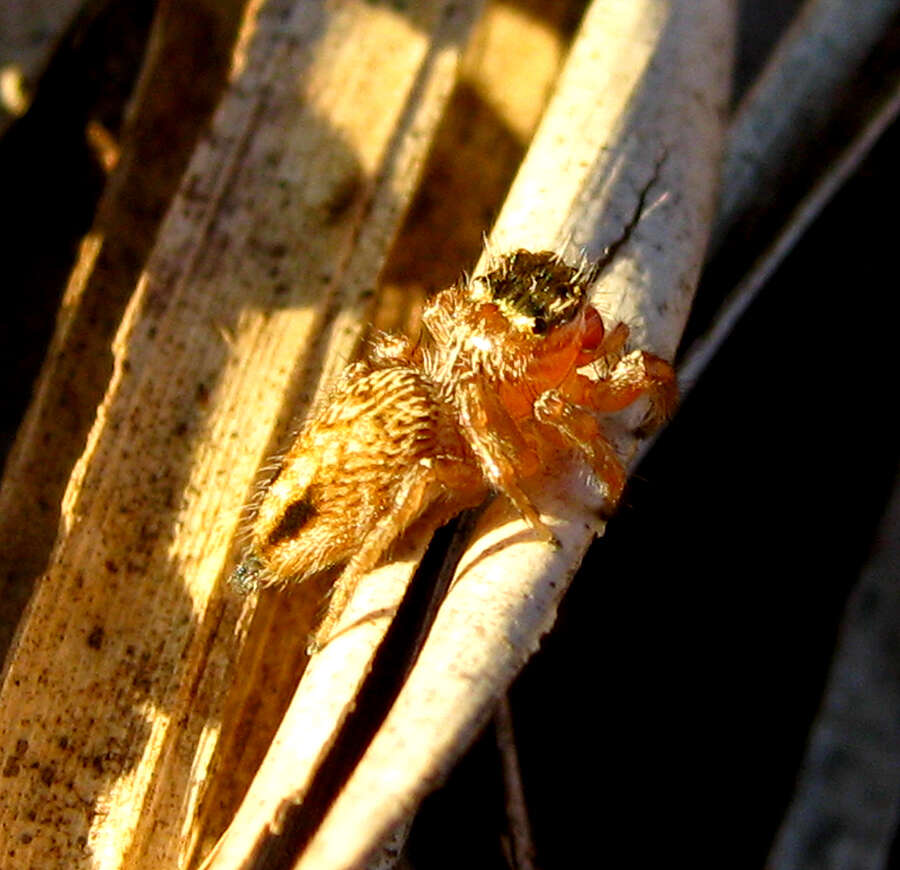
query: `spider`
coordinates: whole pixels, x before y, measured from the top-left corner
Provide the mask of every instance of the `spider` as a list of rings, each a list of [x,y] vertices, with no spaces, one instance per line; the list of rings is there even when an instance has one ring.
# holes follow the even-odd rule
[[[345,563],[344,578],[357,578],[374,567],[401,533],[427,510],[438,526],[464,509],[480,504],[492,490],[504,494],[537,533],[554,542],[555,538],[523,488],[523,484],[574,456],[585,462],[605,492],[607,508],[614,508],[626,483],[623,466],[603,428],[602,417],[622,410],[644,395],[649,399],[649,411],[641,428],[648,431],[671,414],[676,397],[675,376],[669,363],[643,350],[624,352],[629,329],[621,322],[609,331],[587,295],[599,269],[568,265],[556,253],[519,250],[495,258],[487,272],[439,292],[424,309],[422,336],[416,345],[399,335],[381,335],[372,342],[364,359],[348,366],[302,427],[261,499],[251,528],[249,549],[232,577],[242,587],[303,579]]]

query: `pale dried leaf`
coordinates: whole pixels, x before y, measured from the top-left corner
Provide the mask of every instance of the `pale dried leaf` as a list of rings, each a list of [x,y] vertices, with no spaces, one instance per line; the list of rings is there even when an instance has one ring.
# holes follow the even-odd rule
[[[5,842],[16,844],[0,858],[1,866],[112,867],[177,866],[194,843],[193,824],[209,768],[214,765],[222,704],[243,623],[239,603],[223,587],[239,515],[260,465],[271,448],[272,426],[285,426],[307,367],[320,368],[317,342],[326,326],[335,332],[331,359],[353,350],[372,285],[407,204],[453,81],[459,48],[477,4],[420,3],[408,14],[364,3],[330,4],[273,2],[251,9],[232,85],[190,167],[114,342],[114,376],[63,502],[63,530],[47,573],[38,585],[5,676],[0,707],[0,746],[8,774],[0,783],[0,818]],[[333,320],[336,307],[354,314]]]
[[[734,7],[728,2],[619,3],[597,2],[588,13],[553,100],[491,238],[491,249],[555,247],[569,238],[590,249],[595,240],[613,241],[626,223],[642,190],[652,181],[662,195],[616,260],[602,291],[650,347],[671,354],[683,326],[712,218],[729,65]],[[572,481],[560,481],[533,495],[562,544],[558,549],[535,539],[534,533],[499,500],[484,516],[415,665],[383,725],[297,864],[301,868],[362,867],[380,844],[447,772],[453,759],[473,740],[495,703],[553,623],[556,606],[597,527],[588,496]]]

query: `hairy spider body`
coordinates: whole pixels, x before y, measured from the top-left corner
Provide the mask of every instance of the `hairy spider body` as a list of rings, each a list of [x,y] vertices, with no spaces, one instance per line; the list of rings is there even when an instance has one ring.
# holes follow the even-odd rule
[[[570,267],[554,253],[518,251],[499,257],[487,273],[437,293],[423,312],[423,334],[417,346],[394,334],[376,337],[363,361],[349,366],[298,434],[261,501],[250,532],[250,549],[234,576],[241,585],[303,579],[332,566],[347,563],[345,574],[356,577],[373,567],[405,528],[427,510],[439,523],[482,501],[491,490],[505,494],[537,533],[554,539],[521,485],[574,456],[587,463],[613,508],[626,481],[623,467],[601,424],[602,415],[618,412],[643,395],[650,399],[646,429],[668,416],[675,402],[675,378],[669,363],[644,351],[624,352],[629,329],[621,323],[608,332],[598,311],[589,304],[588,291],[596,276],[590,269]]]

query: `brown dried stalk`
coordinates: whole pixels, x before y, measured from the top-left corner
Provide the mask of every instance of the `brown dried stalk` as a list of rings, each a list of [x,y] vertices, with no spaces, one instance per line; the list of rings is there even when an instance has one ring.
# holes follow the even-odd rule
[[[193,160],[115,338],[113,376],[62,506],[62,530],[48,570],[38,585],[6,672],[0,704],[0,751],[6,776],[0,782],[1,866],[108,867],[178,866],[195,841],[197,804],[216,745],[223,698],[230,683],[241,605],[222,588],[234,532],[258,468],[271,449],[273,419],[283,428],[308,368],[322,369],[319,337],[328,328],[334,337],[324,366],[333,368],[354,349],[375,277],[410,197],[454,80],[459,48],[479,4],[424,2],[404,14],[365,2],[255,4],[248,15],[230,89]],[[301,646],[307,630],[297,627]]]
[[[671,355],[684,323],[711,221],[730,49],[733,10],[728,2],[651,4],[594,3],[585,20],[556,93],[491,238],[492,248],[556,248],[567,242],[597,255],[620,235],[644,190],[658,190],[638,227],[614,261],[600,299],[616,300],[606,311],[631,323],[641,344]],[[320,722],[319,712],[334,703],[333,687],[348,659],[375,635],[371,613],[380,614],[384,603],[377,598],[395,566],[385,566],[364,582],[341,621],[336,638],[312,660],[256,782],[211,867],[251,866],[239,856],[278,855],[283,866],[314,867],[360,867],[366,864],[471,741],[497,701],[552,623],[557,602],[592,536],[596,520],[571,481],[549,482],[536,499],[563,545],[558,549],[536,540],[502,501],[492,505],[482,520],[426,640],[391,709],[324,819],[310,830],[293,807],[315,788],[316,748],[304,739]]]
[[[72,468],[82,452],[112,371],[111,342],[159,227],[196,142],[224,86],[243,1],[228,2],[195,0],[190,3],[162,3],[155,19],[141,73],[117,147],[121,157],[107,184],[90,232],[82,241],[79,258],[69,278],[53,337],[32,400],[5,465],[0,491],[0,541],[4,542],[0,572],[0,654],[4,654],[36,580],[47,566],[58,529],[60,505]]]

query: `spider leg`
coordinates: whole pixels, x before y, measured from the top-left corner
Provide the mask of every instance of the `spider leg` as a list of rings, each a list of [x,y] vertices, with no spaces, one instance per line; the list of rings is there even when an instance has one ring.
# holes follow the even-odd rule
[[[310,654],[320,649],[331,639],[334,628],[356,589],[363,575],[375,567],[390,546],[406,528],[434,499],[436,493],[428,493],[435,482],[435,476],[430,466],[418,463],[400,481],[396,487],[389,507],[369,529],[361,534],[362,544],[348,562],[333,589],[327,611],[307,649]]]
[[[575,365],[579,367],[593,363],[605,363],[610,369],[621,359],[630,330],[625,323],[620,322],[609,332],[605,332],[602,320],[594,308],[588,308],[588,326],[585,338],[585,343]]]
[[[612,445],[606,438],[601,427],[593,414],[567,399],[557,390],[547,390],[534,403],[534,415],[538,422],[553,427],[570,447],[577,449],[585,456],[595,476],[607,485],[610,505],[615,506],[625,486],[625,471]]]
[[[649,353],[637,350],[628,354],[618,361],[609,373],[608,377],[593,382],[585,391],[584,401],[592,410],[603,413],[611,413],[624,409],[642,396],[646,396],[651,404],[646,418],[635,433],[639,437],[643,437],[671,416],[677,400],[677,385],[675,373],[670,364],[661,358]]]
[[[532,528],[551,542],[558,543],[556,536],[541,519],[539,512],[517,482],[535,473],[541,465],[537,455],[525,441],[512,419],[490,390],[486,390],[480,380],[475,377],[458,390],[460,418],[466,439],[488,481],[508,498]]]

